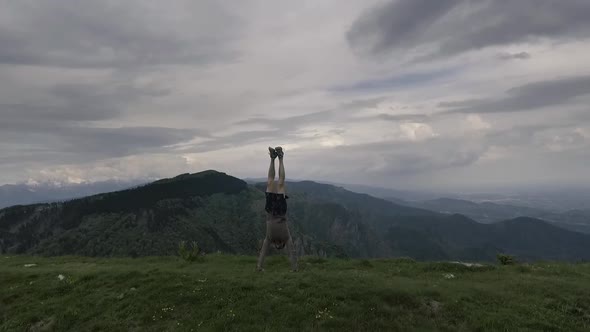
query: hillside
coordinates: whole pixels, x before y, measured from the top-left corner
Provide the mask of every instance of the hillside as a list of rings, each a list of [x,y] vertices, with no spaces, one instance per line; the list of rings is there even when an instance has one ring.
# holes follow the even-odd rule
[[[558,213],[554,213],[543,217],[544,219],[549,220],[555,223],[555,225],[571,230],[585,233],[590,234],[590,209],[580,209],[576,210],[569,210],[564,212]]]
[[[176,255],[179,241],[197,241],[202,249],[208,253],[220,251],[225,253],[255,255],[258,251],[264,235],[264,184],[252,185],[223,173],[208,171],[195,174],[185,174],[131,189],[57,203],[16,206],[0,210],[0,252],[7,253],[54,255],[116,256],[132,256]],[[423,260],[469,259],[475,261],[494,261],[497,253],[517,254],[522,261],[544,259],[577,261],[590,259],[590,236],[555,228],[540,220],[528,219],[517,219],[496,225],[483,225],[461,215],[446,215],[419,208],[405,206],[363,194],[354,193],[339,187],[307,181],[288,183],[290,224],[299,255],[313,255],[337,257],[387,257],[408,256]]]
[[[590,264],[547,264],[469,267],[451,263],[419,263],[408,259],[386,260],[344,260],[307,257],[302,260],[299,273],[289,273],[286,257],[270,256],[266,272],[254,272],[256,258],[252,256],[207,255],[202,262],[187,263],[174,257],[126,259],[104,259],[69,257],[49,258],[22,256],[0,256],[0,331],[250,331],[306,331],[317,330],[340,331],[583,331],[590,329],[590,288],[586,287],[590,274]]]
[[[186,174],[152,183],[141,187],[58,203],[11,207],[0,211],[0,229],[3,233],[0,239],[2,250],[8,252],[53,255],[76,254],[94,256],[128,256],[174,254],[179,241],[197,239],[204,248],[229,252],[256,250],[259,228],[253,222],[257,219],[250,206],[261,194],[255,192],[240,180],[212,170],[195,174]]]
[[[476,261],[492,261],[498,253],[506,252],[517,256],[520,260],[531,261],[540,259],[549,260],[584,261],[590,261],[590,235],[572,232],[534,218],[522,217],[491,224],[481,224],[461,215],[452,215],[440,217],[426,218],[413,217],[399,218],[394,221],[386,237],[389,244],[399,254],[427,260],[432,259],[446,260],[453,259]]]

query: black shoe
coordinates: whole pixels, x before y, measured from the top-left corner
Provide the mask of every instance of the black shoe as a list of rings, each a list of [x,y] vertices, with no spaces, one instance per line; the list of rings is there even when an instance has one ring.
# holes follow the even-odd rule
[[[283,151],[282,147],[279,146],[274,149],[276,153],[280,160],[281,159],[282,159],[284,155],[284,151]]]
[[[271,159],[275,159],[278,155],[276,150],[271,147],[267,148],[269,149],[269,154],[271,158]]]

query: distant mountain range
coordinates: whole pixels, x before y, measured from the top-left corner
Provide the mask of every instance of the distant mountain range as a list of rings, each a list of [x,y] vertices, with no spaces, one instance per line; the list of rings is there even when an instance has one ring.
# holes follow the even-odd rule
[[[544,220],[550,222],[559,227],[590,234],[590,210],[571,210],[564,212],[556,212],[526,207],[488,202],[484,202],[478,203],[465,200],[446,198],[441,198],[432,200],[413,202],[402,202],[398,199],[393,199],[394,202],[447,214],[462,214],[475,220],[482,223],[493,223],[508,219],[523,217],[532,217]]]
[[[342,187],[355,192],[366,193],[376,197],[388,200],[397,204],[430,210],[445,214],[462,214],[482,223],[492,223],[519,217],[532,217],[544,220],[562,228],[590,234],[590,192],[573,188],[571,192],[557,191],[551,191],[533,194],[513,194],[509,195],[495,194],[455,194],[450,197],[444,197],[445,194],[413,191],[396,190],[360,185],[338,184]]]
[[[467,192],[462,193],[458,192],[437,192],[398,190],[361,185],[342,184],[328,183],[341,186],[349,190],[361,193],[366,193],[381,198],[385,198],[394,201],[398,200],[405,202],[419,202],[433,200],[441,198],[447,198],[478,203],[494,203],[500,205],[506,205],[516,207],[525,207],[540,210],[554,212],[565,212],[573,210],[586,210],[590,209],[590,187],[552,188],[543,187],[536,189],[515,189],[505,193]]]
[[[5,253],[23,253],[49,255],[132,256],[175,254],[180,240],[197,241],[205,252],[219,251],[237,254],[256,254],[264,235],[264,185],[244,181],[216,171],[207,171],[194,174],[185,174],[130,189],[61,202],[10,207],[0,210],[0,252]],[[417,207],[404,205],[347,190],[341,187],[308,181],[289,182],[289,218],[299,254],[348,257],[383,257],[406,256],[427,260],[457,260],[492,261],[498,253],[515,254],[522,260],[535,260],[542,259],[575,261],[590,260],[590,236],[556,227],[541,220],[530,218],[515,218],[492,224],[482,224],[460,214],[446,214]]]

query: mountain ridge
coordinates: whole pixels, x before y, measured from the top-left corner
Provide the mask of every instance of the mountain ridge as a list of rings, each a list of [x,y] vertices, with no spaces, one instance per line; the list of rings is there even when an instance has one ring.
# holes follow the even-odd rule
[[[410,206],[432,210],[441,213],[449,214],[458,213],[465,215],[479,222],[486,223],[492,223],[520,217],[531,217],[550,222],[556,226],[578,232],[590,233],[590,211],[578,209],[559,212],[509,204],[500,204],[492,202],[476,202],[454,198],[442,197],[437,199],[424,201],[412,202],[406,202]]]
[[[241,254],[256,254],[264,234],[264,184],[249,185],[244,181],[221,172],[209,170],[192,174],[187,173],[134,188],[62,202],[13,207],[0,210],[0,248],[2,253],[28,253],[48,255],[76,254],[90,256],[135,256],[175,254],[179,240],[196,240],[206,252],[218,251]],[[493,226],[481,224],[463,215],[446,215],[431,211],[401,205],[364,194],[355,193],[342,188],[310,181],[286,183],[289,194],[289,218],[294,238],[299,254],[342,257],[383,257],[408,256],[420,259],[447,259],[494,260],[497,253],[516,253],[525,260],[552,259],[576,261],[590,259],[590,236],[546,227],[544,222],[533,219],[509,221]],[[542,232],[536,235],[544,241],[558,243],[543,251],[543,243],[527,240],[525,247],[518,246],[518,239],[528,239],[527,234],[534,234],[537,226]]]

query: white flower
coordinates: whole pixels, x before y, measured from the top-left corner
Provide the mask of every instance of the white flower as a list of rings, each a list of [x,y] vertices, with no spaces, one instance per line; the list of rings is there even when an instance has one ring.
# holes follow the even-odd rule
[[[442,275],[447,279],[451,279],[455,278],[454,274],[450,273],[447,273]]]
[[[57,278],[61,281],[63,281],[65,278],[65,276],[61,274],[59,274]]]

